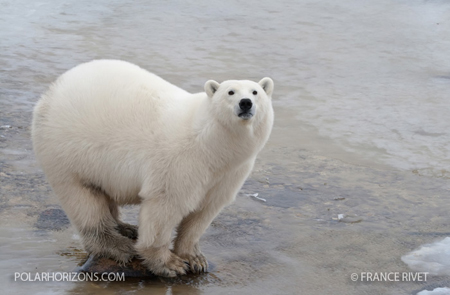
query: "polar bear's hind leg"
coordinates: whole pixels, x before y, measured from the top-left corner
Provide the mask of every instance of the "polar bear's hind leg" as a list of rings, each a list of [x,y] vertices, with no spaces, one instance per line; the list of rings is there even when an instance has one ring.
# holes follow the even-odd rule
[[[52,184],[53,189],[58,196],[66,213],[79,232],[86,250],[89,253],[98,256],[111,258],[120,263],[126,263],[135,255],[134,244],[133,240],[121,234],[121,230],[121,226],[111,212],[117,210],[117,207],[111,210],[110,203],[110,198],[100,190],[93,188],[73,179],[72,181],[66,181]]]

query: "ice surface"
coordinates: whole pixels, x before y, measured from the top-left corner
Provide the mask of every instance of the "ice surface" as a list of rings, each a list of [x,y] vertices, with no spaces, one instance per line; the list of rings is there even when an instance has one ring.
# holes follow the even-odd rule
[[[406,263],[410,268],[416,271],[427,272],[432,275],[450,275],[450,237],[447,237],[444,239],[431,244],[427,244],[412,252],[402,257],[402,261]],[[449,292],[444,294],[450,294]]]
[[[425,290],[418,293],[416,294],[419,295],[449,295],[450,293],[450,288],[445,287],[443,288],[435,288],[435,289],[431,291]]]

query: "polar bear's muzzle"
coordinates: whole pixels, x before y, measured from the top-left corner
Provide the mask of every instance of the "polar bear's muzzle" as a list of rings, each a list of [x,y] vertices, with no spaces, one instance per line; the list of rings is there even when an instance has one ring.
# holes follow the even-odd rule
[[[240,100],[239,105],[238,113],[237,113],[239,117],[245,120],[247,120],[253,117],[254,113],[254,109],[253,104],[251,99],[247,98],[244,98]]]

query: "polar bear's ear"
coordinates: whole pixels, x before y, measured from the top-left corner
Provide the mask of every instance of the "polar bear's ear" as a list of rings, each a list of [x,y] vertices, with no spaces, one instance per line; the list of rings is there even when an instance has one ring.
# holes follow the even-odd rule
[[[220,85],[219,83],[213,80],[210,80],[205,83],[204,88],[205,91],[209,97],[212,97],[214,94],[218,89]]]
[[[272,79],[268,77],[265,77],[259,81],[259,84],[267,94],[270,98],[272,94],[274,89],[274,83]]]

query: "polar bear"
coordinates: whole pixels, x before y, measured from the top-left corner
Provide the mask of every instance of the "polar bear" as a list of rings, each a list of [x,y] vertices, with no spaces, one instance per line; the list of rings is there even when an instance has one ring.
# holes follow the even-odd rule
[[[131,63],[115,60],[97,60],[79,65],[60,76],[40,99],[34,109],[32,127],[32,138],[36,156],[51,186],[72,223],[80,233],[86,251],[94,255],[110,257],[123,264],[138,254],[147,268],[156,274],[171,277],[190,271],[196,273],[207,271],[207,262],[199,247],[199,239],[221,209],[233,200],[251,171],[258,153],[264,146],[270,135],[274,118],[271,100],[274,84],[270,78],[264,78],[257,83],[245,80],[232,80],[221,83],[211,80],[205,83],[204,92],[192,94]],[[119,221],[118,205],[141,204],[137,228]],[[173,229],[177,232],[171,249]]]

